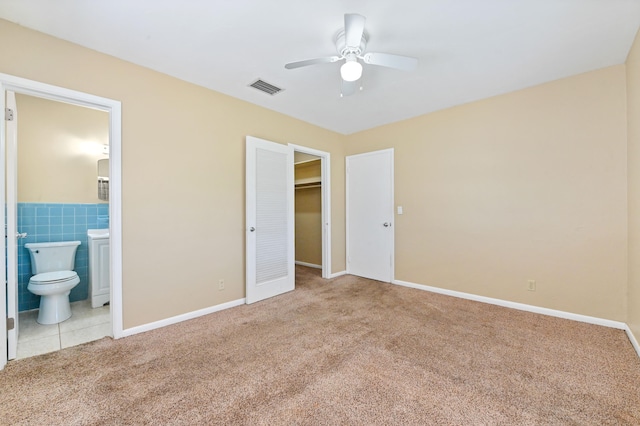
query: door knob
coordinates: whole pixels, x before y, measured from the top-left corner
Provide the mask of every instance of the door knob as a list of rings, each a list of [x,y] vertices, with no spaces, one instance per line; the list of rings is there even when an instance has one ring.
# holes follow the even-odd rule
[[[382,225],[385,227],[389,227],[392,225],[388,222],[386,222]]]
[[[249,230],[250,232],[254,232],[255,230],[255,228],[254,227],[250,227]]]

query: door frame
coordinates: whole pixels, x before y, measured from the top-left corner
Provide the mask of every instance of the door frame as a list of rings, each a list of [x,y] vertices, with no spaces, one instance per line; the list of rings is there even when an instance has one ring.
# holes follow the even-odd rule
[[[321,163],[321,206],[322,234],[322,278],[327,279],[331,278],[331,206],[330,202],[331,198],[330,167],[330,153],[290,143],[289,145],[295,151],[320,157]]]
[[[391,156],[390,177],[391,180],[390,185],[391,189],[390,193],[391,203],[390,220],[391,226],[390,249],[390,276],[388,282],[393,283],[395,280],[395,182],[394,178],[395,174],[395,157],[394,148],[390,148],[380,150],[351,155],[345,157],[345,211],[346,233],[345,237],[347,261],[347,273],[351,274],[349,261],[350,249],[350,208],[349,169],[349,162],[350,158],[366,156],[389,152]]]
[[[110,166],[110,197],[109,204],[110,226],[111,287],[111,301],[110,306],[112,333],[115,339],[123,337],[122,275],[122,218],[121,129],[121,102],[61,87],[0,73],[0,109],[4,112],[6,92],[11,91],[18,93],[95,109],[107,112],[109,116]],[[4,119],[0,123],[0,157],[3,161],[0,165],[0,192],[3,196],[1,203],[5,203],[4,184],[6,177],[5,155],[6,145],[6,123]],[[2,342],[2,353],[0,353],[0,369],[5,367],[7,360],[7,334],[6,327],[0,327],[0,338]],[[6,304],[6,293],[3,289],[0,299],[0,318],[7,319]],[[0,262],[0,276],[7,274],[5,262]],[[6,257],[5,245],[0,245],[0,257]],[[0,209],[0,221],[5,221],[4,209]]]

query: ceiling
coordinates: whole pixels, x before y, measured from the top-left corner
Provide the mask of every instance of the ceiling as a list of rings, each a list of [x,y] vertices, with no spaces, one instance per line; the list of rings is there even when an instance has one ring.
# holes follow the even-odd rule
[[[0,17],[19,24],[226,94],[343,134],[348,134],[457,105],[624,62],[640,23],[640,0],[396,0],[334,0],[314,1],[288,0],[120,0],[100,1],[78,0],[0,0]],[[339,62],[289,70],[283,68],[287,62],[336,55],[334,37],[343,27],[344,13],[359,13],[366,17],[367,51],[412,56],[419,59],[418,69],[411,72],[366,65],[362,79],[363,90],[351,96],[340,98]],[[273,97],[248,86],[259,78],[284,90]]]

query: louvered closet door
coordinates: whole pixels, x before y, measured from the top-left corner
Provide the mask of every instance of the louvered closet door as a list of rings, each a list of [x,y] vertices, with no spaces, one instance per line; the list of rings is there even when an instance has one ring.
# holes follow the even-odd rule
[[[248,136],[246,156],[246,303],[252,303],[293,290],[295,286],[294,254],[294,188],[293,149],[288,146]]]

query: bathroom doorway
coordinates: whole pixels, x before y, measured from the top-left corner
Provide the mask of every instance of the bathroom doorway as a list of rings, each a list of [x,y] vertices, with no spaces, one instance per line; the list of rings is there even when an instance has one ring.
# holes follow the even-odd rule
[[[0,75],[3,91],[2,102],[8,102],[11,91],[17,93],[17,106],[14,118],[33,120],[32,112],[44,108],[54,121],[63,121],[62,111],[72,110],[77,114],[90,113],[103,120],[102,137],[96,137],[87,128],[57,136],[67,144],[66,151],[56,144],[56,136],[51,130],[44,144],[29,144],[25,141],[35,139],[27,132],[47,126],[40,123],[32,124],[12,141],[9,130],[12,124],[4,121],[2,131],[2,152],[7,151],[4,171],[1,175],[6,181],[7,236],[17,235],[17,248],[23,250],[24,240],[29,240],[29,231],[25,237],[24,227],[32,231],[31,238],[37,242],[73,240],[81,240],[85,248],[76,254],[76,271],[81,278],[81,283],[70,296],[72,303],[72,316],[76,321],[75,325],[61,323],[36,330],[35,337],[51,337],[40,342],[45,348],[57,339],[51,335],[56,328],[58,345],[57,349],[90,340],[90,328],[97,329],[102,322],[103,335],[122,337],[121,273],[120,130],[120,102],[6,75]],[[38,324],[27,325],[28,317],[21,326],[19,311],[32,312],[33,303],[23,281],[30,276],[30,265],[19,257],[20,251],[16,250],[16,256],[12,256],[10,249],[5,255],[12,260],[5,267],[9,277],[16,276],[3,295],[0,311],[7,317],[7,324],[14,324],[12,328],[1,335],[4,350],[0,356],[0,369],[4,367],[6,361],[20,356],[21,349],[37,349],[37,344],[19,342],[22,331],[29,335],[29,328]],[[88,246],[87,229],[109,229],[111,245],[110,251],[110,305],[98,316],[90,306],[80,306],[88,297]],[[98,199],[98,170],[97,158],[102,159],[110,158],[109,173],[110,177],[109,202]],[[58,164],[52,169],[45,163],[20,164],[20,160],[27,158],[35,151],[41,155],[48,150],[45,160]],[[78,193],[87,190],[91,185],[95,200],[84,199],[62,194],[61,187],[71,187]],[[86,170],[80,173],[72,166],[80,160],[96,162],[91,167],[92,180],[85,183]],[[54,181],[55,198],[46,186]],[[83,121],[75,115],[70,121],[81,125]],[[25,117],[20,116],[21,103]]]
[[[17,128],[17,195],[16,199],[17,229],[20,236],[17,240],[18,340],[16,359],[24,358],[61,349],[112,335],[109,307],[91,303],[93,288],[91,276],[97,274],[92,269],[91,248],[95,243],[93,230],[99,229],[108,239],[109,217],[108,192],[109,121],[107,112],[24,94],[16,94]],[[74,269],[80,280],[68,296],[71,303],[71,318],[55,324],[42,325],[37,322],[41,298],[28,290],[29,279],[33,273],[30,256],[25,243],[48,243],[62,241],[80,241],[76,252]],[[105,267],[108,281],[108,257]],[[109,302],[108,288],[104,302]]]

